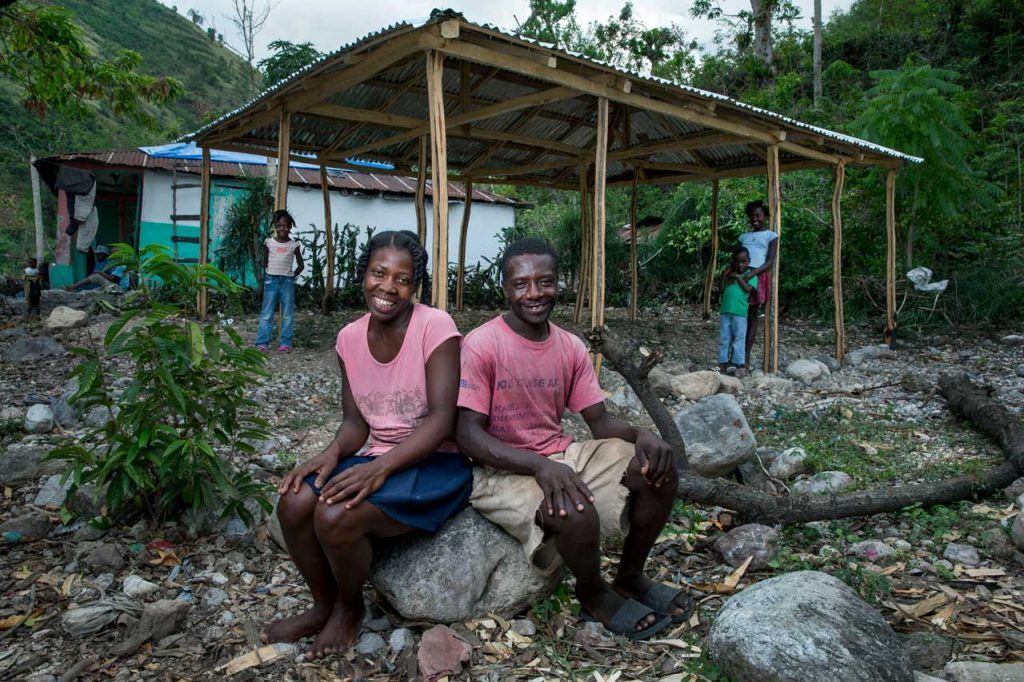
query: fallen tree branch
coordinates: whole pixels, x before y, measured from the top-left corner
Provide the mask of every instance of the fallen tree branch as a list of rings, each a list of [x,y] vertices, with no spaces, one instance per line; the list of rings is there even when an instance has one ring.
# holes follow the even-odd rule
[[[610,366],[621,374],[637,395],[661,435],[674,449],[678,457],[679,483],[676,496],[686,501],[736,510],[744,523],[786,524],[869,515],[896,511],[915,504],[929,506],[982,497],[1006,487],[1024,472],[1024,427],[1015,415],[992,399],[988,390],[973,383],[965,376],[942,376],[940,390],[953,412],[971,421],[979,430],[997,442],[1007,457],[1007,461],[978,475],[957,477],[931,483],[880,488],[835,495],[808,495],[784,496],[763,492],[729,480],[704,478],[693,473],[689,465],[682,436],[672,416],[651,387],[646,375],[654,365],[646,358],[639,367],[634,359],[640,355],[635,346],[608,329],[595,329],[589,337],[593,350],[604,354]]]

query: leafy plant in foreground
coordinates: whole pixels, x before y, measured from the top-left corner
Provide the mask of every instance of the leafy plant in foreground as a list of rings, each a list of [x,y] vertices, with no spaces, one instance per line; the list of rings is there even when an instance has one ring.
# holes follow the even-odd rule
[[[181,308],[156,300],[150,283],[160,280],[165,290],[191,292],[200,286],[225,295],[235,295],[239,287],[213,266],[192,267],[175,262],[166,248],[155,244],[145,247],[138,255],[127,245],[117,244],[112,257],[138,275],[140,289],[130,294],[122,311],[110,306],[110,311],[119,314],[102,341],[108,359],[124,359],[129,366],[127,386],[118,394],[111,384],[112,367],[106,366],[98,349],[76,349],[84,358],[73,372],[79,387],[71,402],[81,413],[102,405],[113,417],[91,433],[88,442],[100,444],[95,450],[78,445],[54,449],[49,458],[68,460],[73,488],[94,484],[104,497],[109,517],[142,513],[157,521],[170,517],[186,508],[220,510],[222,519],[236,514],[249,523],[252,514],[243,503],[251,499],[269,511],[265,485],[254,482],[247,473],[233,472],[216,451],[217,447],[253,452],[246,440],[267,438],[267,423],[255,415],[256,402],[246,396],[246,389],[266,374],[263,355],[247,347],[234,329],[214,324],[202,325],[183,316]]]

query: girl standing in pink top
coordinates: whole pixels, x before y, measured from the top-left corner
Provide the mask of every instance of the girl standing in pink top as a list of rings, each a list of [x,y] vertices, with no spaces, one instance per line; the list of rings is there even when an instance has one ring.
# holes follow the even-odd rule
[[[314,606],[306,613],[270,623],[263,635],[267,642],[289,642],[318,633],[310,654],[315,657],[346,651],[356,639],[364,613],[362,590],[372,564],[372,539],[394,537],[415,530],[434,532],[468,502],[472,481],[472,468],[453,443],[459,376],[459,333],[449,314],[412,301],[421,282],[424,298],[429,297],[425,252],[413,232],[387,231],[371,238],[357,264],[369,313],[340,330],[336,345],[342,376],[343,421],[333,442],[320,454],[296,468],[282,480],[277,513],[289,552],[313,594]]]
[[[263,254],[266,271],[264,276],[263,301],[255,343],[256,348],[264,353],[268,352],[272,331],[274,314],[280,301],[282,313],[281,331],[278,352],[289,352],[292,348],[295,294],[295,280],[305,267],[299,247],[299,243],[291,238],[289,234],[295,223],[294,218],[285,210],[274,211],[272,218],[276,236],[265,239]]]

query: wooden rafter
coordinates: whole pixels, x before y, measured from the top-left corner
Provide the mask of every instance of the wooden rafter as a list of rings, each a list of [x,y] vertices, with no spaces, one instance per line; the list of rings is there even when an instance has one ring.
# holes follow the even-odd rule
[[[446,127],[454,128],[526,108],[575,97],[576,93],[569,88],[557,86],[485,107],[449,118],[446,122]],[[338,153],[337,155],[348,158],[355,157],[377,149],[407,142],[428,131],[429,126],[422,126],[400,133]]]

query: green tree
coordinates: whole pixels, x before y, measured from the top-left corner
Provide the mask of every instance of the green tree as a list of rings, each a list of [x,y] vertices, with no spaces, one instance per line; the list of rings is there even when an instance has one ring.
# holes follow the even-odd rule
[[[929,220],[948,220],[967,215],[992,198],[994,188],[975,174],[970,167],[971,132],[961,108],[954,98],[963,92],[957,72],[924,64],[916,65],[908,58],[900,69],[874,71],[869,74],[877,84],[865,94],[870,98],[865,109],[852,125],[858,135],[879,143],[925,159],[922,164],[908,164],[900,171],[904,186],[910,188],[908,225],[906,244],[906,267],[913,267],[915,228],[921,209],[927,207]],[[933,239],[941,236],[937,225],[929,232]]]
[[[560,47],[571,49],[578,47],[581,33],[575,14],[576,0],[530,0],[530,15],[519,26],[519,32],[528,37],[554,44]]]
[[[162,103],[178,97],[185,92],[181,82],[171,77],[159,78],[138,73],[142,57],[133,50],[119,50],[109,59],[95,55],[85,43],[81,29],[74,23],[70,10],[57,6],[39,6],[28,3],[16,3],[0,9],[0,74],[7,76],[24,89],[23,105],[41,118],[45,117],[48,107],[79,114],[90,113],[89,103],[98,100],[108,101],[115,112],[148,122],[150,118],[143,105],[147,102]]]
[[[258,65],[264,76],[265,82],[268,86],[276,83],[290,76],[302,68],[320,59],[323,55],[309,42],[300,43],[296,44],[285,40],[275,40],[268,45],[269,49],[273,51],[273,54],[259,61]]]

